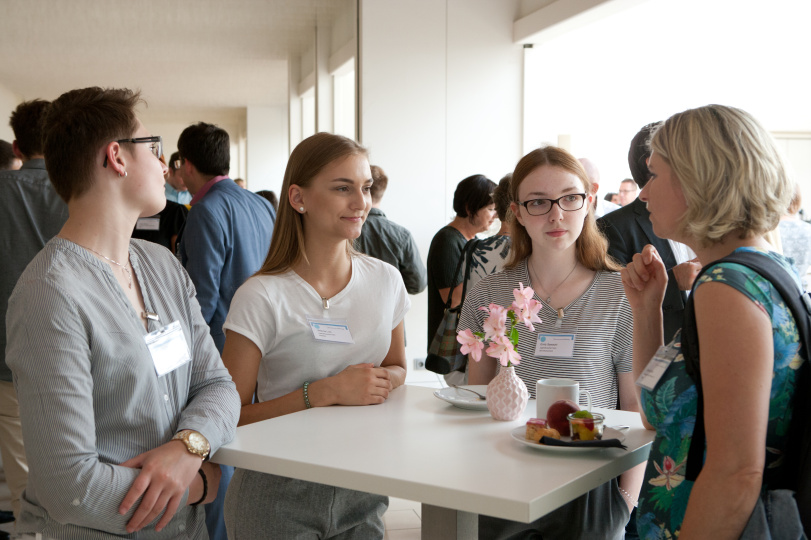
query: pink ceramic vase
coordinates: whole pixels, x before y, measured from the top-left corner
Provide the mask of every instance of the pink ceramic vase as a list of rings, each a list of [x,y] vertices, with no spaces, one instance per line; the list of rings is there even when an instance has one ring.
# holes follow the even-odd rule
[[[515,373],[514,367],[505,367],[501,366],[497,375],[487,386],[487,405],[492,417],[497,420],[504,421],[511,421],[520,417],[526,408],[529,398],[529,393],[525,384]]]

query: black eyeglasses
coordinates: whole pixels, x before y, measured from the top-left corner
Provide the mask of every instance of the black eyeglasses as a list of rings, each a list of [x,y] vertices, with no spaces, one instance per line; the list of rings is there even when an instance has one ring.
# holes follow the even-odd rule
[[[160,160],[162,153],[162,136],[151,136],[149,137],[145,137],[116,140],[115,142],[119,143],[153,143],[150,149],[154,156]],[[106,168],[108,160],[106,155],[102,166]]]
[[[579,193],[577,194],[568,194],[556,199],[549,199],[541,198],[528,200],[518,205],[525,207],[528,213],[533,216],[539,216],[549,213],[552,209],[555,203],[564,211],[575,211],[583,208],[586,195],[585,193]]]

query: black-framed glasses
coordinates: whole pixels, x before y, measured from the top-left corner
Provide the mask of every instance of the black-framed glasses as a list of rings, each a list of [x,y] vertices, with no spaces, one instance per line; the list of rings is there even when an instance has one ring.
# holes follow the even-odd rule
[[[524,207],[531,216],[538,216],[546,214],[550,212],[556,203],[563,211],[575,211],[583,208],[586,197],[586,193],[578,193],[576,194],[568,194],[556,199],[549,199],[541,198],[528,200],[518,204]]]
[[[151,151],[159,161],[162,154],[162,136],[150,136],[148,137],[144,137],[124,139],[114,141],[118,143],[153,143],[150,147]],[[108,160],[106,155],[102,166],[106,168]]]

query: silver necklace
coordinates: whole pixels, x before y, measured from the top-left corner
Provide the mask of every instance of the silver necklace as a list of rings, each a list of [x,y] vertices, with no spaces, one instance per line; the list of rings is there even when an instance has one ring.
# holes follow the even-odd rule
[[[132,289],[133,280],[131,270],[127,266],[120,263],[96,251],[91,248],[78,244],[82,247],[90,251],[121,268],[123,272],[126,276],[128,280],[128,288]],[[129,260],[127,262],[129,265]]]
[[[553,289],[551,293],[547,295],[546,301],[547,305],[551,307],[551,300],[552,296],[568,279],[572,275],[578,264],[577,259],[572,269],[562,281]],[[540,283],[539,275],[530,259],[529,265],[533,273],[538,277],[538,281],[537,285],[545,294],[545,291]]]

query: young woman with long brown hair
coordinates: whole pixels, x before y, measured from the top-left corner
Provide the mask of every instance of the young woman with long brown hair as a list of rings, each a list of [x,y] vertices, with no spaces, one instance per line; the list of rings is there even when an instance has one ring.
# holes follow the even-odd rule
[[[366,150],[352,139],[321,132],[301,142],[291,154],[285,174],[279,211],[268,256],[262,268],[236,292],[225,324],[226,340],[222,358],[235,381],[242,403],[240,424],[244,425],[314,407],[336,405],[370,405],[385,402],[390,391],[404,383],[406,371],[403,319],[410,304],[401,276],[393,266],[354,252],[351,242],[358,237],[371,205],[370,189],[372,178]],[[273,475],[237,469],[226,497],[226,523],[230,538],[296,538],[306,536],[353,538],[383,538],[382,515],[387,506],[387,498]],[[331,336],[319,330],[324,324],[340,330]]]
[[[633,320],[618,272],[619,267],[607,254],[607,243],[596,227],[589,178],[579,161],[563,149],[549,146],[534,150],[522,158],[516,166],[511,183],[511,253],[504,271],[484,278],[466,297],[459,325],[460,330],[482,331],[486,314],[477,308],[493,303],[508,307],[514,299],[512,291],[522,283],[535,289],[535,297],[543,306],[539,314],[543,322],[535,325],[534,333],[522,328],[517,350],[523,360],[514,368],[533,396],[537,379],[564,377],[574,379],[591,394],[593,406],[638,411],[631,370]],[[622,488],[613,480],[530,525],[482,517],[479,531],[489,538],[506,537],[529,528],[540,530],[545,538],[622,538],[639,482],[632,473],[621,479]],[[498,361],[484,354],[480,362],[468,362],[469,384],[488,384],[496,374]],[[574,335],[572,350],[557,349],[540,354],[535,347],[544,337],[558,334]]]

